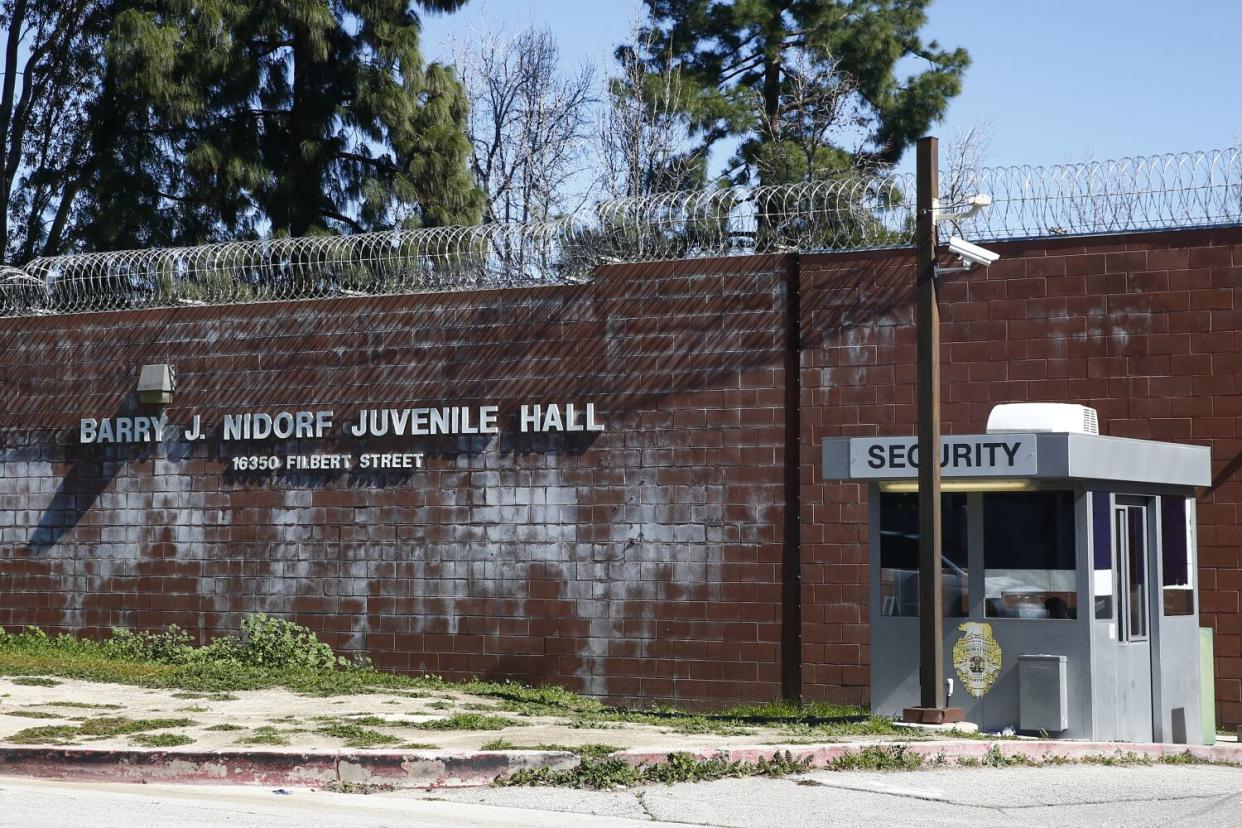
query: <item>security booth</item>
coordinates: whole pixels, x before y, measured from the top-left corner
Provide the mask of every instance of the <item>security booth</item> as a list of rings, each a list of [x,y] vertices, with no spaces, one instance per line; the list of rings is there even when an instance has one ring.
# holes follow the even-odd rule
[[[1022,404],[995,408],[984,435],[944,435],[941,446],[944,654],[950,706],[963,708],[966,719],[986,731],[1013,731],[1067,738],[1202,743],[1196,566],[1195,487],[1210,483],[1210,452],[1206,447],[1102,436],[1095,432],[1095,411],[1079,406]],[[822,446],[825,479],[864,481],[869,485],[871,670],[872,709],[893,716],[919,703],[919,647],[917,441],[915,437],[827,438]]]

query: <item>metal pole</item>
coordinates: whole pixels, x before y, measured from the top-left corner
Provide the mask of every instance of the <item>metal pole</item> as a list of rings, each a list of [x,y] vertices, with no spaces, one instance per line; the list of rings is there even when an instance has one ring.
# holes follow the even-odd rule
[[[935,267],[935,211],[938,205],[938,141],[933,136],[918,140],[916,157],[917,201],[916,243],[917,247],[916,303],[918,459],[920,655],[920,704],[923,709],[944,710],[946,701],[944,677],[941,536],[939,311]]]

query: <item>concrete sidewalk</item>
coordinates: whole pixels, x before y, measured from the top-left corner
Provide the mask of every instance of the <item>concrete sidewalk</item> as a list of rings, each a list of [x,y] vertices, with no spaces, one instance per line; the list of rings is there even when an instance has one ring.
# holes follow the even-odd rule
[[[0,774],[75,780],[323,787],[341,783],[405,787],[483,786],[523,768],[571,769],[581,761],[575,749],[590,745],[633,766],[658,764],[674,753],[752,763],[786,753],[814,768],[826,768],[841,757],[874,745],[901,745],[933,765],[978,764],[992,750],[1037,762],[1130,753],[1154,759],[1186,752],[1202,761],[1242,764],[1242,749],[1236,743],[1207,747],[971,738],[949,732],[905,731],[848,736],[791,722],[752,727],[698,720],[692,733],[679,720],[631,722],[558,714],[444,687],[424,690],[396,690],[339,697],[306,696],[279,689],[217,693],[196,693],[81,681],[0,676]]]

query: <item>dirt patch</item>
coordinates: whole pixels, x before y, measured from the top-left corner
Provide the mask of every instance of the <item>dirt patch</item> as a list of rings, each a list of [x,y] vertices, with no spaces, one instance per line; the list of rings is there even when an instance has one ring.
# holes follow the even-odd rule
[[[604,743],[621,748],[659,749],[684,740],[685,731],[673,720],[669,725],[585,719],[576,715],[545,715],[499,699],[450,690],[381,692],[329,697],[302,695],[281,689],[189,694],[184,692],[64,679],[52,687],[0,677],[0,743],[13,744],[18,733],[26,732],[20,742],[31,745],[33,718],[45,729],[49,744],[80,744],[94,747],[177,746],[204,750],[272,746],[306,749],[344,748],[481,750],[486,745],[504,744],[508,749],[560,747],[577,748]],[[802,726],[734,727],[695,734],[695,744],[703,747],[781,743],[827,738]],[[96,720],[175,721],[189,716],[190,722],[161,728],[162,737],[135,740],[132,731],[96,725]],[[876,740],[876,734],[852,736],[832,734],[833,741]]]

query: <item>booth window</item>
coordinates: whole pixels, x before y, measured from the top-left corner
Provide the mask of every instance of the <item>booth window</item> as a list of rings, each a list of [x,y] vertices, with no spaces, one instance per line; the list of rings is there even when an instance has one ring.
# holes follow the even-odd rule
[[[1092,510],[1093,571],[1094,617],[1101,620],[1113,620],[1116,601],[1115,574],[1113,559],[1113,544],[1111,534],[1111,498],[1108,492],[1093,492],[1091,496]]]
[[[984,528],[985,605],[987,616],[1033,619],[1077,619],[1074,512],[1072,492],[1038,492],[988,493],[983,496]]]
[[[885,616],[917,616],[919,611],[918,593],[919,545],[918,494],[882,493],[880,497],[880,598],[881,614]],[[969,614],[967,556],[967,514],[965,493],[942,493],[942,544],[944,607],[948,617],[965,617]]]
[[[1188,531],[1186,500],[1182,497],[1162,496],[1161,501],[1161,557],[1163,604],[1163,612],[1165,616],[1193,615],[1194,602],[1192,581],[1193,571]]]

